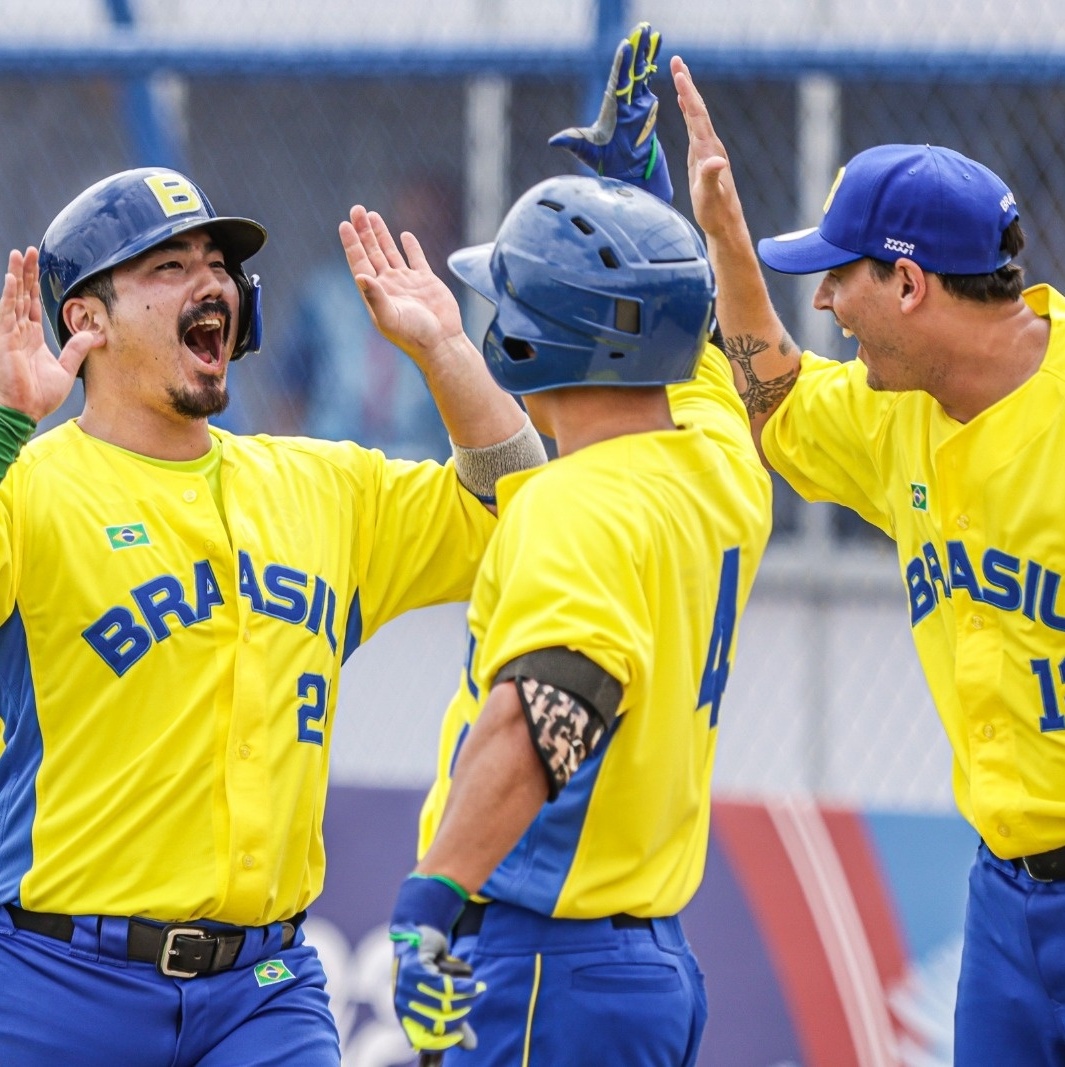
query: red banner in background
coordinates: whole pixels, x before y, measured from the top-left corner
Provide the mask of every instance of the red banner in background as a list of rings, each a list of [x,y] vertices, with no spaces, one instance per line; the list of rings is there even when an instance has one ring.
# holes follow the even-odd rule
[[[706,975],[710,1015],[699,1061],[701,1067],[950,1067],[952,1018],[968,871],[977,843],[973,831],[959,817],[859,811],[793,799],[747,802],[715,798],[705,882],[684,914],[685,929]],[[308,919],[308,936],[323,957],[347,1067],[397,1067],[414,1061],[390,1006],[391,949],[385,928],[397,886],[412,867],[421,791],[333,787],[326,820],[328,867],[325,890]]]

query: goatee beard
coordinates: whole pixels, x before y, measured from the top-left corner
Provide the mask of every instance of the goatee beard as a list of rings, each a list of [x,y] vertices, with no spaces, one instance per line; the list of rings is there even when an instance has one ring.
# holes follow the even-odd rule
[[[172,387],[167,390],[172,409],[178,414],[189,419],[200,419],[222,414],[228,406],[230,398],[226,384],[222,382],[204,384],[200,389],[186,388],[180,389]]]

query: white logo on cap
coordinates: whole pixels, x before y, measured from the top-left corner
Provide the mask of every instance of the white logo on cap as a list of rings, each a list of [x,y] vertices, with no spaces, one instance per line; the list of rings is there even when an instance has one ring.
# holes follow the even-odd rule
[[[899,253],[906,256],[912,255],[915,249],[915,244],[892,238],[887,238],[884,243],[884,249]]]

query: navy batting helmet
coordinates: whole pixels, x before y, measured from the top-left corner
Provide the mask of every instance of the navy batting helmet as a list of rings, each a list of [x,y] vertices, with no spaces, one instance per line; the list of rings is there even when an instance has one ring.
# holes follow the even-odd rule
[[[564,386],[595,385],[618,386],[660,385],[691,379],[712,326],[716,286],[700,234],[679,212],[651,194],[615,179],[567,175],[543,181],[525,193],[507,213],[494,243],[459,250],[447,260],[454,274],[495,305],[495,314],[484,339],[483,352],[492,376],[507,392],[520,395]]]
[[[242,263],[262,247],[266,239],[266,229],[250,219],[218,216],[202,191],[192,181],[175,171],[159,168],[142,168],[119,172],[89,187],[64,208],[48,227],[40,245],[40,284],[43,307],[57,341],[61,347],[71,336],[61,317],[65,302],[87,280],[137,256],[183,232],[202,227],[212,232],[225,258],[227,269],[240,289],[240,310],[234,359],[260,349],[262,329],[261,292],[257,276],[245,273]]]

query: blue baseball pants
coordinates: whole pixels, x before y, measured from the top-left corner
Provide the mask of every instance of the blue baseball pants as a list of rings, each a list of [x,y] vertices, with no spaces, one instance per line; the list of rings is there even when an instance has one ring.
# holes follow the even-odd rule
[[[593,1064],[609,1064],[613,1067],[693,1067],[708,1013],[703,977],[677,918],[634,920],[626,916],[597,920],[551,919],[519,907],[495,901],[481,909],[477,932],[465,933],[462,919],[457,928],[452,951],[472,964],[477,978],[487,982],[487,991],[475,1004],[468,1020],[479,1038],[476,1050],[450,1049],[443,1061],[450,1067],[588,1067]]]
[[[962,959],[955,1013],[955,1067],[1037,1067],[1065,1064],[1065,881],[1035,882],[1020,865],[997,858],[981,843],[970,874]]]

